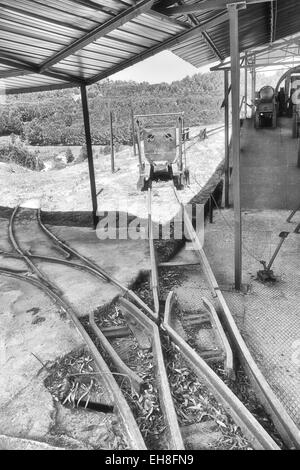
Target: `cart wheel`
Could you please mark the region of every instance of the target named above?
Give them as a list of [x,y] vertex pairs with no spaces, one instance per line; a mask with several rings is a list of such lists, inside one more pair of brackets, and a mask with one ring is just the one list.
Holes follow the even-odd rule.
[[186,186],[190,184],[190,173],[188,168],[187,167],[184,171],[184,185]]
[[152,181],[149,177],[148,179],[144,178],[144,183],[142,189],[141,187],[141,191],[148,191],[148,189],[151,189],[152,185]]
[[137,183],[137,190],[139,191],[143,190],[145,183],[145,178],[142,176],[140,176]]

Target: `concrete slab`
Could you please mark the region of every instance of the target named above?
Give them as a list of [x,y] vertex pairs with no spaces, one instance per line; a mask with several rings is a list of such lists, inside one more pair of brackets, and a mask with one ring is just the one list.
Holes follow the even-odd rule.
[[[99,240],[95,231],[89,228],[75,227],[51,227],[52,232],[68,243],[82,254],[101,266],[111,275],[127,287],[133,283],[140,272],[149,269],[149,248],[145,240]],[[120,294],[120,290],[111,284],[82,271],[73,269],[66,266],[42,262],[35,263],[65,294],[65,298],[73,307],[80,316],[88,315],[91,311],[110,302]],[[62,258],[61,252],[57,250],[53,244],[40,229],[36,221],[36,211],[24,207],[20,212],[20,217],[17,218],[16,234],[18,241],[24,250],[29,250],[33,254]],[[7,239],[8,222],[6,219],[0,219],[0,250],[13,251]],[[26,264],[22,261],[4,257],[0,255],[0,262],[2,267],[28,270]]]
[[300,428],[300,361],[299,357],[300,343],[300,235],[291,233],[285,241],[273,266],[274,272],[279,281],[274,284],[263,284],[257,281],[257,271],[263,268],[259,260],[269,261],[279,241],[279,232],[284,231],[293,231],[297,222],[297,215],[291,224],[285,223],[289,211],[248,211],[243,213],[243,282],[250,284],[250,294],[233,293],[232,288],[234,277],[233,210],[222,210],[221,213],[216,212],[214,225],[207,224],[204,248],[210,263],[238,326],[250,350],[270,385],[287,410],[294,421]]
[[[300,168],[297,168],[297,139],[292,139],[292,120],[287,118],[278,118],[278,129],[267,128],[255,129],[252,120],[245,121],[241,132],[241,204],[243,209],[287,209],[291,210],[299,205],[300,197]],[[231,198],[234,190],[231,187]]]
[[[126,446],[126,434],[118,417],[113,413],[108,414],[80,409],[65,408],[57,399],[49,385],[49,381],[53,374],[58,360],[68,357],[74,362],[83,349],[83,341],[73,324],[42,291],[23,281],[13,279],[0,274],[0,344],[3,345],[0,352],[1,377],[0,382],[0,426],[2,434],[0,438],[0,449],[39,449],[52,450],[58,446],[70,449],[96,449],[119,448],[113,446]],[[98,385],[94,399],[99,399],[104,403],[112,403],[112,394],[107,388],[101,375],[97,377]],[[63,381],[64,375],[59,375]],[[71,368],[67,368],[68,374]]]
[[0,306],[1,342],[2,346],[0,359],[1,365],[0,411],[0,425],[2,433],[17,437],[27,437],[31,439],[44,438],[50,431],[55,419],[55,409],[52,397],[43,384],[44,377],[41,371],[42,366],[33,353],[45,363],[69,352],[74,349],[82,346],[82,341],[68,319],[62,319],[58,310],[44,294],[28,284],[0,275]]

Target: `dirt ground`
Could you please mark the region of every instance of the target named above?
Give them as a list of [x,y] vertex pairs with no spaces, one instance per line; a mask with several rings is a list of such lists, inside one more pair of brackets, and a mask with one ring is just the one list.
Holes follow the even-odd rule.
[[[91,211],[91,205],[89,175],[87,162],[73,164],[63,169],[44,172],[34,172],[13,164],[0,164],[0,206],[12,207],[34,197],[39,199],[42,210],[49,211]],[[118,210],[125,210],[140,217],[145,217],[147,209],[146,200],[146,194],[137,190],[136,184],[138,179],[138,160],[133,154],[133,149],[129,147],[116,154],[115,163],[116,172],[111,175],[110,164],[110,155],[95,157],[95,173],[98,196],[98,203],[99,211]],[[196,139],[186,143],[186,155],[187,165],[190,170],[190,185],[181,192],[183,201],[187,202],[194,197],[207,182],[224,157],[224,133],[222,131],[203,141]],[[154,186],[154,220],[159,221],[171,218],[179,208],[176,201],[171,201],[169,188],[159,188],[159,195]]]

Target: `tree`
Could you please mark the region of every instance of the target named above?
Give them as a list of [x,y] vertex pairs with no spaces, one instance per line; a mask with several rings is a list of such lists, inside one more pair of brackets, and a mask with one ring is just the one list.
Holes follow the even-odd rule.
[[74,161],[74,157],[71,149],[70,148],[69,146],[66,150],[66,160],[67,164],[72,163]]
[[80,150],[79,157],[78,155],[77,162],[82,162],[87,159],[87,150],[86,145],[83,145]]

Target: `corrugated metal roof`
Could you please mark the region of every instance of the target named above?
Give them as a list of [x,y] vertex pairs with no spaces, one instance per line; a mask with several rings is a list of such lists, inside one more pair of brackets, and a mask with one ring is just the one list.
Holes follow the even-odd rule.
[[[138,62],[165,49],[169,49],[179,56],[197,67],[229,57],[229,25],[226,10],[209,10],[188,14],[177,14],[170,16],[167,7],[180,3],[184,5],[194,5],[200,1],[192,0],[181,2],[163,0],[0,0],[0,76],[4,81],[7,93],[39,90],[78,85],[82,83],[90,84]],[[272,41],[300,32],[300,2],[296,0],[277,0],[273,5],[269,2],[250,5],[239,13],[240,20],[239,31],[242,51],[268,44],[271,39],[271,13],[276,14],[276,28]]]

